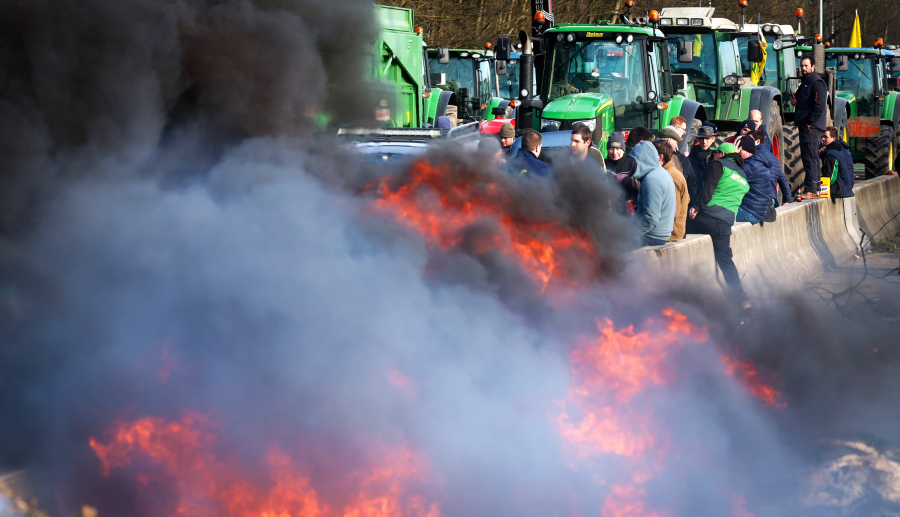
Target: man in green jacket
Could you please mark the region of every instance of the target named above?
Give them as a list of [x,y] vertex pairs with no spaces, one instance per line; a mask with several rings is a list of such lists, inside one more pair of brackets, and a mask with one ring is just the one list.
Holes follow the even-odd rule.
[[710,163],[704,184],[688,212],[689,218],[687,228],[688,233],[705,234],[711,236],[716,262],[724,277],[733,297],[745,308],[749,308],[749,303],[742,287],[740,276],[734,263],[730,241],[736,214],[744,196],[749,190],[749,185],[742,170],[743,160],[737,148],[732,143],[724,143],[713,150],[725,154],[721,158],[715,159]]

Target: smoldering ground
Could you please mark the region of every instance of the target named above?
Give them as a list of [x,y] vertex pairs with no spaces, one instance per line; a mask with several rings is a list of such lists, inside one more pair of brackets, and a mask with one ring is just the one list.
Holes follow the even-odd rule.
[[[679,280],[657,278],[626,254],[634,229],[606,209],[616,192],[582,171],[561,171],[552,183],[516,181],[488,170],[482,157],[439,148],[428,159],[449,165],[450,173],[504,186],[516,217],[555,222],[586,231],[611,268],[576,274],[582,285],[546,295],[508,258],[465,246],[436,252],[416,231],[371,210],[379,192],[364,189],[379,174],[326,137],[310,135],[309,114],[323,109],[341,115],[347,88],[364,75],[343,75],[362,52],[363,37],[329,29],[366,10],[317,4],[184,3],[53,5],[6,6],[10,28],[4,49],[8,87],[4,92],[3,232],[0,250],[4,299],[0,348],[0,466],[31,469],[42,501],[65,516],[82,503],[98,505],[102,515],[133,514],[142,489],[134,469],[113,469],[105,479],[88,437],[101,438],[112,423],[152,415],[176,421],[184,410],[198,410],[218,422],[219,450],[253,470],[273,442],[289,451],[323,492],[339,500],[346,475],[378,441],[409,444],[429,455],[434,475],[421,492],[446,515],[601,514],[614,484],[637,483],[645,508],[685,515],[735,513],[736,496],[758,515],[795,515],[823,510],[809,504],[806,481],[821,462],[820,439],[886,439],[872,459],[887,458],[896,427],[894,363],[853,354],[861,320],[820,333],[834,316],[812,312],[801,299],[771,300],[748,323],[729,311],[724,294]],[[662,309],[672,306],[709,331],[709,341],[688,337],[665,360],[665,382],[621,404],[627,416],[645,417],[661,443],[639,460],[612,453],[579,455],[559,436],[560,405],[574,385],[568,355],[581,336],[597,338],[597,318],[610,318],[615,327],[660,332]],[[734,349],[754,361],[784,395],[787,409],[768,409],[722,371],[720,353]],[[869,339],[888,339],[893,328],[872,326]],[[885,497],[879,511],[889,515],[896,503]],[[407,168],[388,181],[403,183]],[[633,287],[657,284],[652,294]]]

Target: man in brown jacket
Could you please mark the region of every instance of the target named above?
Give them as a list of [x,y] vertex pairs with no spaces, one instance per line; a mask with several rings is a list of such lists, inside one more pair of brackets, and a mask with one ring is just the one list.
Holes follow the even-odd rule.
[[668,171],[674,181],[676,194],[676,208],[672,234],[667,242],[674,242],[684,238],[686,231],[686,226],[687,212],[690,202],[687,184],[684,176],[677,168],[673,159],[675,152],[666,137],[653,141],[660,158],[660,163],[664,169]]

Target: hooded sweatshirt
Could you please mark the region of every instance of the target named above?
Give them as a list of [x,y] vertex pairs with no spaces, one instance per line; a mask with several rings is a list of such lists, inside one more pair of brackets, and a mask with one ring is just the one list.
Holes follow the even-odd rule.
[[636,170],[633,176],[641,182],[637,202],[638,206],[636,212],[643,235],[666,242],[672,235],[677,204],[675,185],[671,176],[659,163],[659,155],[654,145],[647,141],[638,143],[629,154],[636,160]]

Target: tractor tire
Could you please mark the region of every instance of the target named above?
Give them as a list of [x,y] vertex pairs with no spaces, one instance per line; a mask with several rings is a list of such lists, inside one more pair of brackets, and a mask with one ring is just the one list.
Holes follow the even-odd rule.
[[779,165],[784,163],[784,153],[783,144],[784,140],[783,131],[783,123],[781,117],[780,109],[777,101],[773,101],[770,111],[770,118],[767,125],[770,141],[771,139],[773,153],[779,161]]
[[877,138],[865,138],[865,155],[864,160],[865,174],[865,178],[869,179],[886,174],[893,169],[892,157],[893,159],[894,130],[892,126],[881,126],[880,131],[880,136]]
[[805,179],[805,171],[803,167],[800,150],[799,133],[797,128],[793,123],[783,126],[782,134],[783,136],[781,150],[784,157],[782,164],[782,168],[788,180],[793,193],[801,188]]

